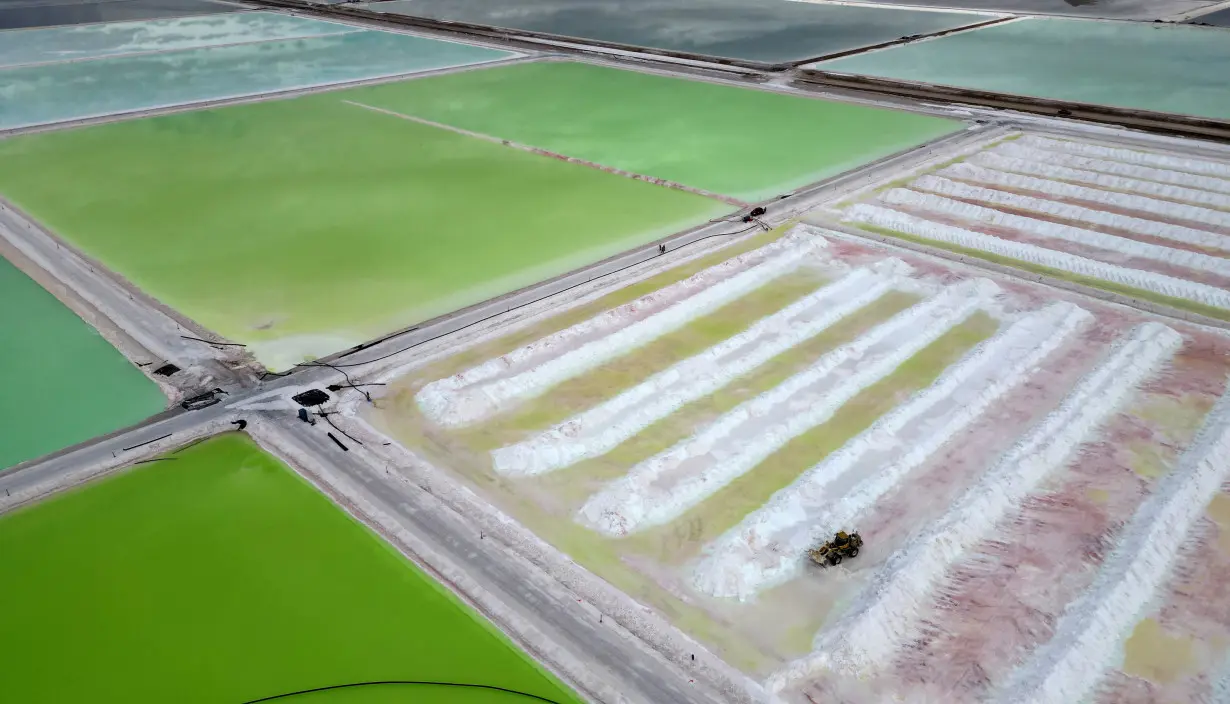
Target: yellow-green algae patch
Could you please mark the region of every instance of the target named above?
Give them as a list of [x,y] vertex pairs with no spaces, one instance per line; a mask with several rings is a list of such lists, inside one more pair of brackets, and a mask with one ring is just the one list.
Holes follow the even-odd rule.
[[758,320],[776,312],[823,286],[827,280],[814,269],[803,268],[770,282],[741,298],[596,369],[561,383],[539,398],[525,404],[514,411],[464,434],[475,447],[490,449],[515,441],[519,435],[549,427],[580,411],[598,404],[685,358],[692,356],[741,332]]
[[[579,700],[449,591],[243,435],[229,433],[170,454],[167,459],[113,476],[0,518],[0,601],[7,605],[0,623],[0,657],[4,661],[3,699],[13,702],[237,703],[304,689],[370,681],[427,680],[494,685],[569,704]],[[448,688],[390,691],[388,701],[459,702]]]
[[913,394],[929,385],[946,369],[975,345],[994,334],[999,324],[987,314],[979,312],[941,337],[900,366],[891,374],[850,400],[828,421],[795,438],[752,470],[733,481],[712,497],[668,525],[632,537],[628,542],[652,552],[657,559],[678,565],[695,555],[701,546],[715,539],[747,515],[767,502],[773,493],[788,485],[807,469],[822,460]]
[[1194,672],[1199,668],[1191,637],[1167,633],[1155,619],[1148,618],[1139,622],[1124,645],[1125,657],[1122,668],[1125,673],[1158,683],[1169,683]]

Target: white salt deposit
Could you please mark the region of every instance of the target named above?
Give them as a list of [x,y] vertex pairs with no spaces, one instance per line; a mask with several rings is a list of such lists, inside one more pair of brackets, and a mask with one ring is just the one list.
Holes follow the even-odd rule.
[[1093,691],[1107,669],[1115,665],[1122,642],[1142,616],[1150,600],[1170,576],[1180,553],[1177,549],[1204,514],[1204,510],[1230,474],[1230,392],[1222,397],[1208,416],[1200,433],[1178,462],[1177,467],[1159,481],[1159,486],[1139,507],[1118,538],[1116,547],[1101,567],[1092,585],[1075,601],[1067,606],[1050,641],[1042,646],[1011,677],[996,700],[1016,704],[1065,704],[1082,701]]
[[854,673],[884,667],[899,647],[916,637],[918,620],[934,599],[934,587],[957,561],[979,542],[992,536],[998,523],[1012,514],[1045,478],[1068,463],[1077,447],[1097,437],[1098,428],[1120,410],[1139,384],[1156,373],[1182,345],[1182,336],[1162,324],[1151,322],[1139,326],[1115,344],[1108,356],[1086,375],[1058,407],[1006,452],[999,461],[942,516],[895,553],[847,613],[837,622],[817,636],[812,656],[787,668],[772,679],[774,687],[784,686],[791,678],[824,666]]
[[1083,142],[1056,139],[1034,135],[1030,135],[1017,140],[1021,144],[1029,147],[1104,159],[1110,159],[1127,163],[1207,175],[1230,179],[1230,164],[1187,157],[1167,155],[1118,147],[1111,147]]
[[879,197],[883,202],[952,218],[1014,229],[1034,235],[1064,240],[1135,257],[1146,258],[1178,266],[1230,276],[1230,260],[1193,252],[1140,242],[1127,238],[1012,214],[934,195],[899,188],[890,190]]
[[905,477],[978,419],[989,406],[1032,376],[1040,363],[1093,317],[1086,310],[1062,301],[1026,315],[975,348],[931,385],[820,462],[706,549],[704,557],[694,572],[694,583],[700,591],[716,596],[746,599],[797,576],[806,564],[805,550],[834,531],[855,529],[880,498],[901,484]]
[[1230,180],[1186,172],[1143,166],[1115,161],[1050,151],[1012,141],[997,145],[993,151],[1007,157],[1033,160],[1066,168],[1097,172],[1128,178],[1170,184],[1200,190],[1230,194]]
[[1121,193],[1019,174],[994,170],[967,163],[957,163],[944,168],[936,173],[951,178],[1012,189],[1028,190],[1063,199],[1076,199],[1106,206],[1182,220],[1223,229],[1230,229],[1230,213],[1127,193]]
[[1139,235],[1161,238],[1194,245],[1230,251],[1230,237],[1207,231],[1073,205],[1059,201],[1037,198],[1004,191],[985,188],[931,175],[924,175],[909,184],[911,189],[930,192],[950,198],[978,201],[990,205],[1037,213],[1064,220],[1108,227]]
[[492,451],[495,470],[506,475],[529,475],[552,471],[606,452],[689,403],[715,391],[785,351],[809,339],[891,290],[897,281],[911,270],[901,260],[891,259],[877,264],[876,271],[860,269],[763,319],[742,332],[651,377],[611,399],[522,442]]
[[821,237],[802,233],[799,228],[773,243],[728,260],[674,284],[448,378],[427,384],[415,397],[423,413],[438,424],[455,427],[479,422],[528,399],[537,397],[556,384],[590,370],[689,323],[797,268],[828,243]]
[[987,303],[999,290],[990,280],[976,279],[948,287],[932,298],[902,312],[856,340],[825,355],[804,371],[796,374],[769,391],[747,401],[673,447],[638,464],[629,473],[590,498],[578,514],[578,521],[609,535],[623,535],[646,527],[669,522],[751,469],[794,438],[829,419],[836,410],[862,390],[890,374],[894,369]]
[[974,249],[1084,276],[1101,279],[1172,297],[1185,299],[1212,306],[1230,309],[1230,291],[1212,286],[1161,274],[1109,264],[1068,253],[1004,239],[927,220],[874,205],[856,204],[845,212],[844,221],[862,223],[954,245],[965,248]]
[[1208,691],[1207,696],[1198,698],[1195,704],[1230,704],[1230,658],[1224,658],[1217,674],[1213,678],[1212,684]]
[[1167,264],[1230,277],[1230,259],[1142,242],[1123,237],[1008,213],[934,195],[896,187],[880,195],[880,200],[891,205],[904,206],[915,212],[922,211],[926,215],[934,214],[950,219],[957,219],[999,227],[1014,229],[1031,235],[1062,240],[1139,258],[1149,259]]
[[1068,168],[1029,159],[1008,157],[992,152],[983,152],[968,158],[969,163],[1006,172],[1012,172],[1058,180],[1070,181],[1113,191],[1144,194],[1152,197],[1219,208],[1230,208],[1230,196],[1223,194],[1142,180],[1137,178],[1128,178],[1095,172]]

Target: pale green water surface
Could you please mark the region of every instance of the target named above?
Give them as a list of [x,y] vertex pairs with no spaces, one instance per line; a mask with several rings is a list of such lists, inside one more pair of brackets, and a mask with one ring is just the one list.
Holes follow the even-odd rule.
[[960,122],[915,114],[576,63],[551,62],[507,66],[358,89],[353,100],[436,121],[750,201],[764,200],[963,128]]
[[335,352],[398,329],[546,278],[729,212],[733,208],[719,201],[540,156],[344,103],[365,95],[361,90],[337,92],[0,140],[0,190],[29,213],[154,296],[212,330],[245,344],[269,367],[281,369],[301,361]]

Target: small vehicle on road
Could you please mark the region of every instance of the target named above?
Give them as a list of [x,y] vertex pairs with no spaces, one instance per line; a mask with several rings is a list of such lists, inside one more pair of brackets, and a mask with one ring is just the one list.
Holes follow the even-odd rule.
[[226,392],[219,388],[214,389],[183,400],[180,405],[185,409],[190,411],[203,409],[216,404],[221,401]]

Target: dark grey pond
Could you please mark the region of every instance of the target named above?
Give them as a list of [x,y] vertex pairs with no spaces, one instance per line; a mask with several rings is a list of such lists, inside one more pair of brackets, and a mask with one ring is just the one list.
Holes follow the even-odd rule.
[[[1076,16],[1077,17],[1152,20],[1170,17],[1214,4],[1214,0],[907,0],[910,5],[967,9],[991,12]],[[891,4],[892,0],[864,0],[873,3],[883,2]]]
[[877,44],[907,36],[932,33],[986,21],[986,15],[769,0],[393,0],[362,5],[371,11],[537,32],[671,51],[766,63],[793,62]]
[[246,9],[235,5],[207,0],[118,0],[70,3],[41,0],[0,0],[0,29],[13,29],[132,20],[138,20],[229,12]]

